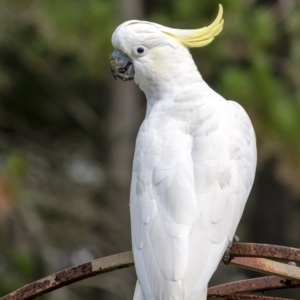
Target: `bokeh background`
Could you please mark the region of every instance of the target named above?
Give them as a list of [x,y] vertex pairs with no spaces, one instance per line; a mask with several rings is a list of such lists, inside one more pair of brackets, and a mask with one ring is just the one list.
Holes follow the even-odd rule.
[[[110,38],[116,26],[127,19],[144,19],[179,28],[198,28],[209,24],[216,17],[219,1],[225,8],[225,26],[223,32],[207,47],[191,51],[203,78],[219,93],[242,104],[250,116],[256,131],[258,148],[258,167],[255,184],[237,233],[242,241],[278,244],[300,248],[300,0],[78,0],[0,0],[0,297],[26,284],[57,271],[104,256],[130,250],[129,191],[132,158],[136,134],[145,112],[145,98],[133,82],[114,81],[109,69],[109,59],[112,49]],[[134,268],[130,268],[92,278],[54,292],[41,298],[51,300],[107,299],[111,300],[132,299],[135,280]],[[246,278],[255,274],[222,264],[212,280],[211,284]],[[300,290],[276,295],[290,295],[299,299]]]

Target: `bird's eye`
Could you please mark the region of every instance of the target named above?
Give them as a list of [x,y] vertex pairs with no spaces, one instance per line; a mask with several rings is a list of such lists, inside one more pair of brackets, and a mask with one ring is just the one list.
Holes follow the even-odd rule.
[[143,56],[147,53],[148,49],[144,46],[140,45],[136,45],[135,47],[134,45],[133,51],[135,55],[140,57]]

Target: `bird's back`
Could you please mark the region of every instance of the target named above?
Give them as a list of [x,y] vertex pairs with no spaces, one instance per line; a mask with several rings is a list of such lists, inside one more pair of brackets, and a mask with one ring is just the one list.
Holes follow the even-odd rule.
[[254,131],[247,115],[236,102],[226,101],[207,87],[207,91],[200,97],[196,95],[179,94],[170,101],[157,103],[149,110],[138,135],[134,160],[130,203],[133,251],[138,279],[140,283],[136,290],[134,300],[150,300],[187,299],[191,300],[206,299],[207,284],[220,261],[228,243],[233,237],[253,182],[256,163],[256,152]]

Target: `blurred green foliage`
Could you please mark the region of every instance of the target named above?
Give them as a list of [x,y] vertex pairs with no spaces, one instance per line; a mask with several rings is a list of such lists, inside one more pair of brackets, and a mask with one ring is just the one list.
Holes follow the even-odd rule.
[[[121,2],[105,0],[66,1],[1,0],[0,5],[0,262],[0,296],[32,281],[64,268],[104,255],[128,250],[130,246],[128,221],[122,220],[118,200],[109,198],[107,191],[120,189],[111,178],[108,163],[112,140],[109,119],[112,109],[112,79],[109,68],[109,59],[112,48],[110,42],[111,34],[122,18]],[[247,224],[241,222],[240,233],[246,239],[261,239],[266,242],[288,243],[299,248],[300,190],[299,185],[300,169],[300,3],[295,0],[239,0],[171,0],[155,1],[145,0],[141,2],[148,20],[179,28],[195,28],[208,25],[216,15],[219,1],[224,7],[225,26],[222,34],[208,47],[191,51],[204,79],[219,93],[242,104],[251,117],[257,134],[259,155],[259,171],[251,201],[248,212],[244,213]],[[104,276],[49,295],[44,299],[130,299],[135,279],[132,271],[130,276],[121,273]],[[272,207],[275,217],[276,211],[282,214],[282,222],[273,240],[271,231],[276,225],[261,226],[260,220],[269,220],[266,214],[275,199],[280,205]],[[270,231],[256,230],[250,226],[271,227]],[[124,192],[125,202],[129,196]],[[259,210],[263,214],[259,220]]]

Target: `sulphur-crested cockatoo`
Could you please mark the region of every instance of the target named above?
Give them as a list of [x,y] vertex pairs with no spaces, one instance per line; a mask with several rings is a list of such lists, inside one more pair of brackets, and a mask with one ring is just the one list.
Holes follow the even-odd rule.
[[233,238],[253,183],[256,164],[256,149],[255,134],[249,118],[243,108],[235,102],[226,100],[210,88],[203,80],[187,48],[207,46],[223,28],[222,9],[220,5],[217,18],[210,26],[194,30],[179,30],[144,21],[130,20],[117,27],[112,37],[112,44],[115,49],[111,58],[111,69],[114,76],[126,80],[133,79],[147,97],[146,117],[141,126],[137,138],[133,166],[130,202],[132,242],[135,265],[138,279],[134,300],[193,300],[206,299],[207,284],[219,263],[229,243]]

